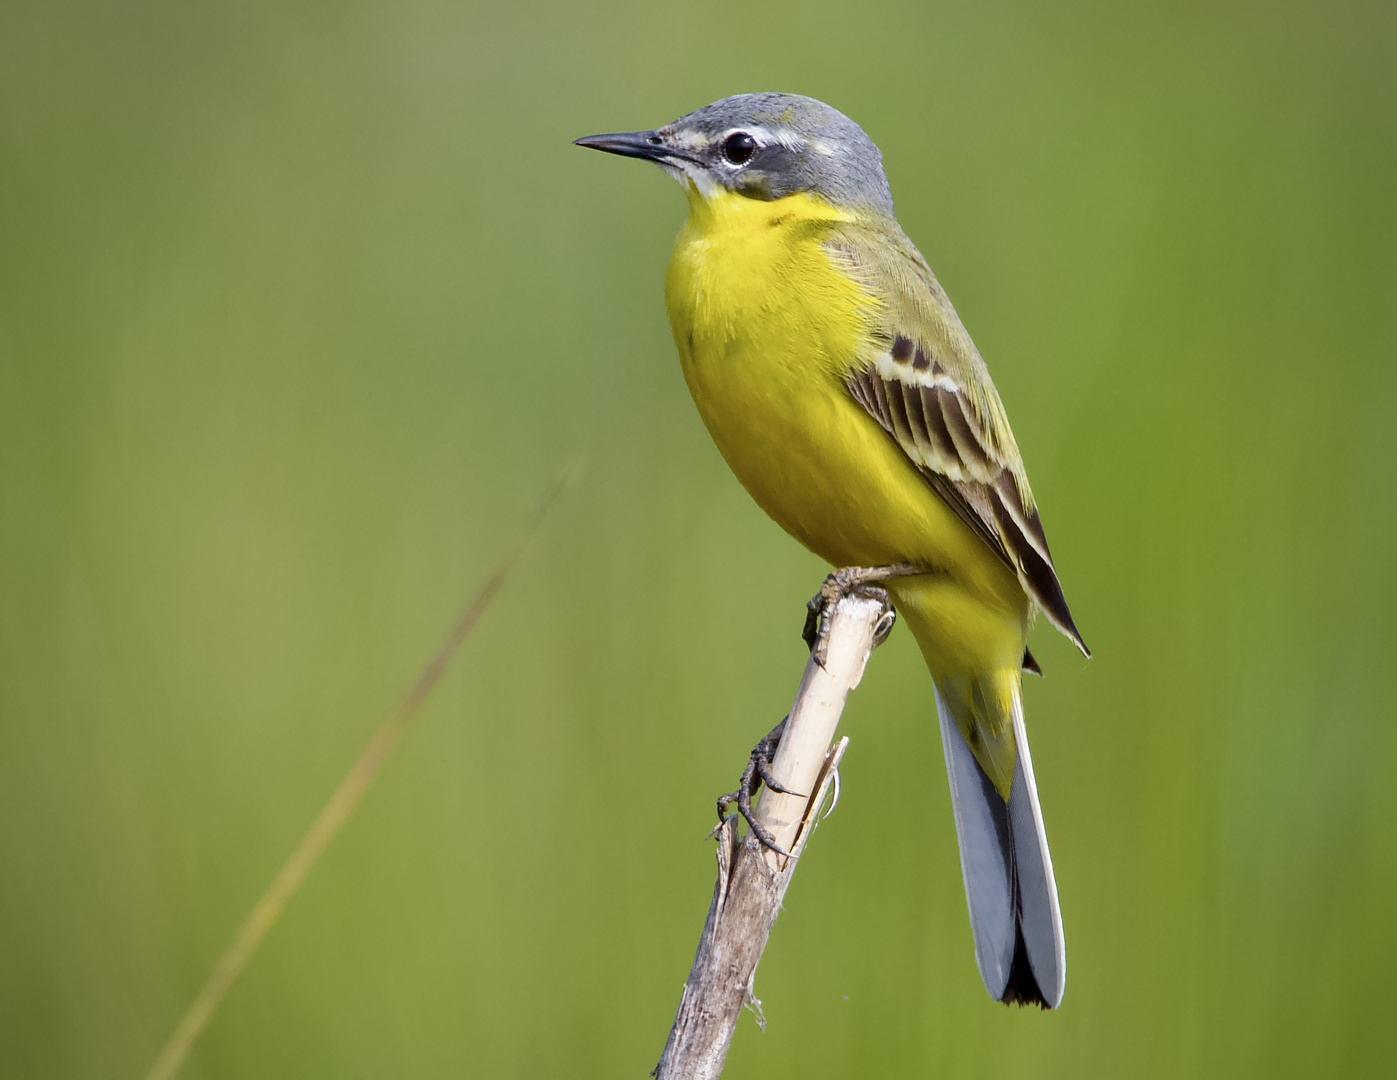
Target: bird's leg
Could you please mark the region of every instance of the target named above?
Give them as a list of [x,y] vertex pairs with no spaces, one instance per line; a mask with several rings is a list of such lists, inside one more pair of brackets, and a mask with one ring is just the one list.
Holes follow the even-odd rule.
[[769,790],[785,794],[800,795],[778,784],[770,772],[771,763],[787,722],[789,715],[759,741],[753,749],[736,791],[719,797],[717,807],[720,824],[726,820],[726,812],[731,804],[736,803],[738,810],[747,822],[753,833],[764,846],[783,856],[790,855],[776,845],[774,838],[754,817],[751,800],[764,783]]
[[[873,645],[881,644],[891,630],[895,617],[886,591],[874,583],[897,577],[928,573],[925,569],[905,563],[878,567],[847,567],[829,574],[818,593],[807,605],[808,612],[803,636],[817,662],[823,667],[828,638],[828,623],[834,604],[844,596],[857,595],[876,600],[884,606],[885,612],[875,627]],[[759,741],[752,750],[736,791],[720,796],[716,803],[720,824],[727,820],[727,811],[734,804],[762,845],[783,856],[790,856],[776,844],[773,836],[757,821],[752,808],[752,800],[763,784],[771,791],[804,797],[780,784],[771,773],[771,766],[787,722],[789,715]]]
[[888,608],[888,613],[875,630],[874,646],[881,644],[890,632],[895,619],[887,592],[876,583],[895,577],[910,576],[928,573],[926,569],[906,563],[874,567],[849,567],[838,569],[827,576],[820,590],[807,604],[807,614],[802,636],[817,663],[823,668],[827,650],[829,618],[835,603],[843,596],[858,595],[879,601]]

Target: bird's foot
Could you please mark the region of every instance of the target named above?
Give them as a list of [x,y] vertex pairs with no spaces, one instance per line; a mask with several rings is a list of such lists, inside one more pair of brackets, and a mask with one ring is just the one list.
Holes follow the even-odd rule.
[[786,717],[753,747],[737,791],[718,797],[717,807],[720,824],[727,820],[727,810],[733,803],[763,846],[782,856],[790,857],[789,853],[780,848],[771,834],[755,819],[751,801],[763,784],[771,791],[787,794],[801,795],[779,784],[770,773],[771,763],[789,717]]
[[878,601],[886,607],[887,613],[875,629],[874,646],[881,644],[891,631],[895,618],[887,591],[876,583],[896,577],[924,574],[926,570],[907,563],[873,567],[845,567],[828,574],[818,593],[807,603],[807,614],[802,636],[816,662],[823,668],[826,658],[829,633],[829,621],[835,604],[845,596],[855,595]]

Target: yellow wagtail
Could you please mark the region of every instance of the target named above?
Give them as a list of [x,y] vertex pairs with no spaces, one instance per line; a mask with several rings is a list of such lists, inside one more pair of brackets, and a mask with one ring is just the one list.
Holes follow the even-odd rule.
[[1065,602],[1018,449],[988,370],[933,273],[897,222],[879,150],[857,124],[819,100],[765,92],[728,97],[655,130],[587,137],[579,145],[654,162],[684,187],[690,211],[669,263],[665,299],[684,375],[707,428],[734,473],[762,508],[792,536],[839,568],[911,564],[923,573],[885,580],[891,599],[917,641],[933,679],[978,966],[989,993],[997,1000],[1057,1007],[1065,986],[1065,953],[1059,905],[1022,716],[1020,669],[1038,671],[1025,640],[1037,610],[1089,656]]

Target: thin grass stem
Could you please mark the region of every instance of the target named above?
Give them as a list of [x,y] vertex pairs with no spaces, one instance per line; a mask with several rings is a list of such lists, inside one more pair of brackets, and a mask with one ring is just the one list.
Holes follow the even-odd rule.
[[515,543],[464,606],[437,652],[432,656],[391,715],[376,732],[261,898],[257,901],[195,1000],[185,1013],[147,1075],[146,1080],[174,1080],[194,1044],[209,1023],[226,994],[330,842],[337,835],[375,777],[380,766],[391,755],[464,641],[505,583],[514,567],[538,534],[545,519],[569,479],[569,473],[553,485],[542,498],[534,515]]

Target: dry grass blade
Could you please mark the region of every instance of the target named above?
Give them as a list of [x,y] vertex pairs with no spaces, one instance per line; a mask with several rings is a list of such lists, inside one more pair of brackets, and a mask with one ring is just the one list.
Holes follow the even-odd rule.
[[513,568],[538,533],[543,522],[570,477],[564,476],[543,496],[533,518],[514,545],[464,606],[437,652],[430,659],[390,717],[380,727],[235,935],[201,992],[188,1009],[149,1072],[146,1080],[174,1080],[195,1042],[213,1016],[226,993],[329,843],[342,827],[384,761],[390,755],[466,638],[506,581]]

